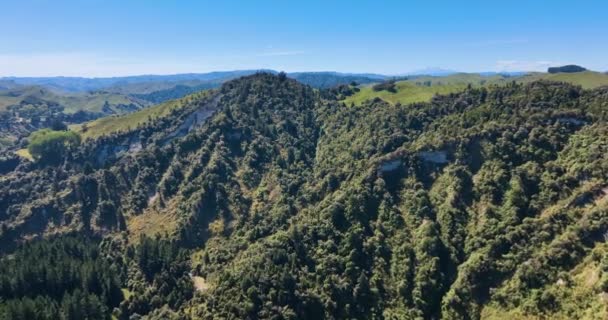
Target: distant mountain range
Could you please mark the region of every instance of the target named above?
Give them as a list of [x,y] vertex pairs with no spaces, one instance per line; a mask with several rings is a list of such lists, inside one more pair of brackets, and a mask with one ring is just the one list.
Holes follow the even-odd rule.
[[128,87],[129,85],[165,82],[171,83],[194,82],[203,82],[224,81],[231,79],[253,74],[260,71],[271,71],[269,70],[238,70],[236,71],[222,71],[206,73],[195,73],[168,75],[145,75],[118,77],[95,78],[75,77],[8,77],[0,78],[0,84],[10,82],[21,85],[39,85],[58,90],[73,92],[89,91],[121,87]]
[[445,76],[453,74],[460,73],[459,71],[458,71],[447,69],[432,67],[428,67],[430,68],[425,68],[412,71],[402,74],[405,75],[420,75],[439,76]]
[[[39,85],[54,90],[73,92],[104,90],[113,92],[134,94],[144,94],[159,90],[163,90],[178,85],[199,86],[206,84],[218,86],[225,81],[261,72],[277,74],[279,71],[263,69],[250,70],[220,71],[215,72],[166,75],[145,75],[118,77],[96,78],[74,77],[6,77],[0,78],[0,88],[7,88],[18,85]],[[317,86],[321,84],[325,86],[331,86],[356,80],[365,83],[384,79],[390,77],[385,75],[364,73],[363,74],[330,72],[295,72],[287,75],[308,85]]]
[[[13,88],[20,85],[31,86],[43,86],[51,90],[63,92],[81,92],[102,90],[114,93],[145,95],[160,91],[170,90],[181,85],[181,92],[186,87],[195,88],[193,92],[203,89],[217,87],[227,81],[260,72],[266,72],[275,74],[280,73],[276,70],[260,69],[252,69],[250,70],[218,71],[206,73],[194,73],[167,75],[145,75],[118,77],[95,78],[75,77],[0,77],[0,90]],[[354,82],[361,84],[376,82],[387,79],[418,75],[443,76],[459,73],[458,71],[436,68],[426,68],[406,73],[393,75],[388,75],[369,73],[344,73],[331,71],[309,72],[299,72],[287,73],[288,77],[317,88],[327,88],[342,84],[347,84]],[[499,74],[498,72],[486,72],[481,75],[490,75]],[[510,75],[520,75],[526,72],[511,72]]]

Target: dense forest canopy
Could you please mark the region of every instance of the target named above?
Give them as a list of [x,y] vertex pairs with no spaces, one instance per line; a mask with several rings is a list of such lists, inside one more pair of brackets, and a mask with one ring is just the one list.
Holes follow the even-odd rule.
[[378,98],[347,106],[340,100],[356,91],[351,85],[318,91],[285,76],[261,73],[226,82],[220,88],[184,98],[180,106],[131,128],[63,149],[63,161],[22,163],[0,179],[0,319],[354,319],[494,319],[513,318],[600,319],[608,316],[608,87],[589,90],[565,83],[545,81],[469,87],[455,93],[434,96],[431,101],[411,104],[388,103]]

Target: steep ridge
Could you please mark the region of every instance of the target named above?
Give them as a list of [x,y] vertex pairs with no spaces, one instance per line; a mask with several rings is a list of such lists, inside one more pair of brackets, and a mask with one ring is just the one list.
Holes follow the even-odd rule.
[[[76,232],[101,237],[101,255],[110,261],[127,296],[107,298],[105,310],[124,320],[136,313],[152,319],[204,318],[275,319],[402,319],[423,318],[468,319],[518,317],[580,318],[606,315],[604,298],[608,289],[608,249],[605,244],[608,231],[608,213],[606,205],[608,132],[607,122],[608,92],[605,87],[589,91],[569,84],[543,81],[486,88],[474,87],[416,104],[395,105],[376,99],[348,108],[329,92],[316,91],[282,75],[258,74],[225,83],[221,88],[193,99],[189,105],[126,133],[117,133],[91,141],[58,167],[39,167],[35,164],[23,165],[0,179],[0,242],[4,252],[13,251],[28,239]],[[142,150],[122,153],[107,161],[93,162],[99,149],[125,138],[139,141]],[[0,314],[9,314],[25,297],[0,285],[10,299],[0,306]],[[593,274],[583,288],[575,280]]]

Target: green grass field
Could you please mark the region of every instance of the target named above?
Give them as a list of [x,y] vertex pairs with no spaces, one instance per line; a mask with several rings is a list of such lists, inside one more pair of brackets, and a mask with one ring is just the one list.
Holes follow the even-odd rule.
[[393,104],[397,103],[406,104],[418,102],[428,101],[436,94],[446,94],[463,90],[467,86],[456,84],[444,85],[420,86],[407,81],[396,82],[397,92],[394,93],[386,91],[374,91],[371,86],[362,87],[359,92],[345,99],[344,102],[348,105],[354,104],[358,105],[367,100],[372,99],[377,97],[383,100]]
[[347,105],[353,104],[357,105],[367,100],[375,98],[379,98],[393,104],[398,103],[405,104],[429,101],[435,94],[447,94],[460,91],[466,88],[469,84],[475,87],[491,85],[502,85],[514,81],[524,83],[545,79],[543,80],[566,82],[581,86],[586,89],[590,89],[608,85],[608,75],[603,73],[589,71],[577,73],[559,73],[555,74],[541,73],[533,73],[517,77],[507,77],[499,75],[491,76],[484,76],[477,74],[469,74],[463,73],[442,77],[425,76],[403,81],[396,82],[396,86],[397,92],[394,93],[386,91],[374,91],[371,84],[361,87],[359,92],[343,100]]
[[113,107],[119,105],[134,105],[140,108],[150,105],[150,103],[145,101],[120,94],[105,92],[69,93],[59,93],[37,86],[31,86],[27,87],[23,87],[11,90],[0,91],[0,111],[11,105],[17,105],[27,100],[48,102],[51,103],[56,103],[64,107],[64,113],[74,113],[78,111],[101,112],[106,101],[115,112],[125,112]]
[[394,93],[386,91],[373,91],[373,85],[369,85],[361,87],[361,91],[347,98],[343,101],[348,105],[353,103],[356,105],[360,104],[364,101],[378,97],[392,104],[398,103],[405,104],[429,101],[435,94],[447,94],[457,92],[463,90],[470,84],[474,86],[479,86],[493,84],[502,84],[512,80],[512,78],[500,76],[482,76],[478,74],[469,74],[461,73],[443,77],[426,76],[398,82],[396,84],[397,92]]
[[144,107],[149,105],[149,103],[144,101],[127,96],[119,94],[103,92],[96,93],[93,93],[59,96],[56,101],[65,107],[64,112],[69,113],[73,113],[82,110],[94,112],[102,112],[103,106],[107,101],[111,108],[115,105],[129,105],[133,104],[140,107]]
[[463,85],[465,86],[469,84],[476,86],[495,84],[504,84],[514,80],[516,77],[511,77],[499,75],[485,76],[475,73],[459,73],[441,77],[437,76],[424,76],[411,79],[406,81],[421,85],[428,81],[433,85]]
[[128,114],[120,116],[111,116],[98,119],[88,123],[70,126],[70,129],[79,133],[83,139],[90,138],[95,138],[112,133],[128,131],[137,127],[137,126],[146,122],[150,119],[156,119],[168,115],[172,110],[182,108],[188,105],[188,102],[194,99],[198,99],[210,93],[207,91],[202,91],[177,100],[173,100]]
[[519,82],[530,82],[542,79],[556,81],[571,83],[577,85],[579,85],[586,89],[591,89],[603,86],[608,86],[608,74],[590,71],[574,73],[558,73],[554,74],[540,73],[533,73],[523,76],[518,79]]
[[128,131],[135,128],[140,124],[142,124],[151,119],[157,118],[167,114],[172,110],[181,106],[177,101],[171,101],[159,105],[121,116],[111,116],[98,119],[88,123],[70,126],[70,129],[80,133],[83,139],[90,138],[96,138],[103,135],[123,131]]

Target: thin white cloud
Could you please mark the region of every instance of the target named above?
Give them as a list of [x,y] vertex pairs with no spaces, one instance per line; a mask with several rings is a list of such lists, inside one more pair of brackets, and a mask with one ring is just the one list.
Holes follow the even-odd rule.
[[514,71],[546,71],[548,67],[559,65],[561,64],[553,61],[532,61],[510,60],[500,60],[496,62],[496,71],[505,71],[509,72]]
[[9,53],[0,53],[0,77],[9,76],[27,77],[60,76],[104,77],[149,74],[170,74],[213,71],[235,69],[280,68],[274,64],[269,65],[263,61],[258,61],[253,57],[276,57],[300,55],[306,52],[298,50],[286,51],[268,50],[258,53],[243,53],[231,55],[208,56],[202,55],[192,57],[142,56],[133,57],[84,52],[27,53],[23,54]]
[[529,39],[496,39],[492,40],[489,40],[469,43],[468,46],[475,47],[484,47],[505,46],[509,46],[529,43]]
[[101,77],[142,74],[167,74],[193,72],[200,67],[204,67],[203,61],[184,61],[177,59],[156,59],[152,61],[118,57],[87,53],[73,52],[64,52],[60,53],[12,54],[0,54],[0,77],[7,76],[72,76]]
[[282,56],[288,56],[301,55],[305,53],[304,51],[296,50],[292,51],[275,51],[265,52],[258,54],[259,57],[263,57]]

